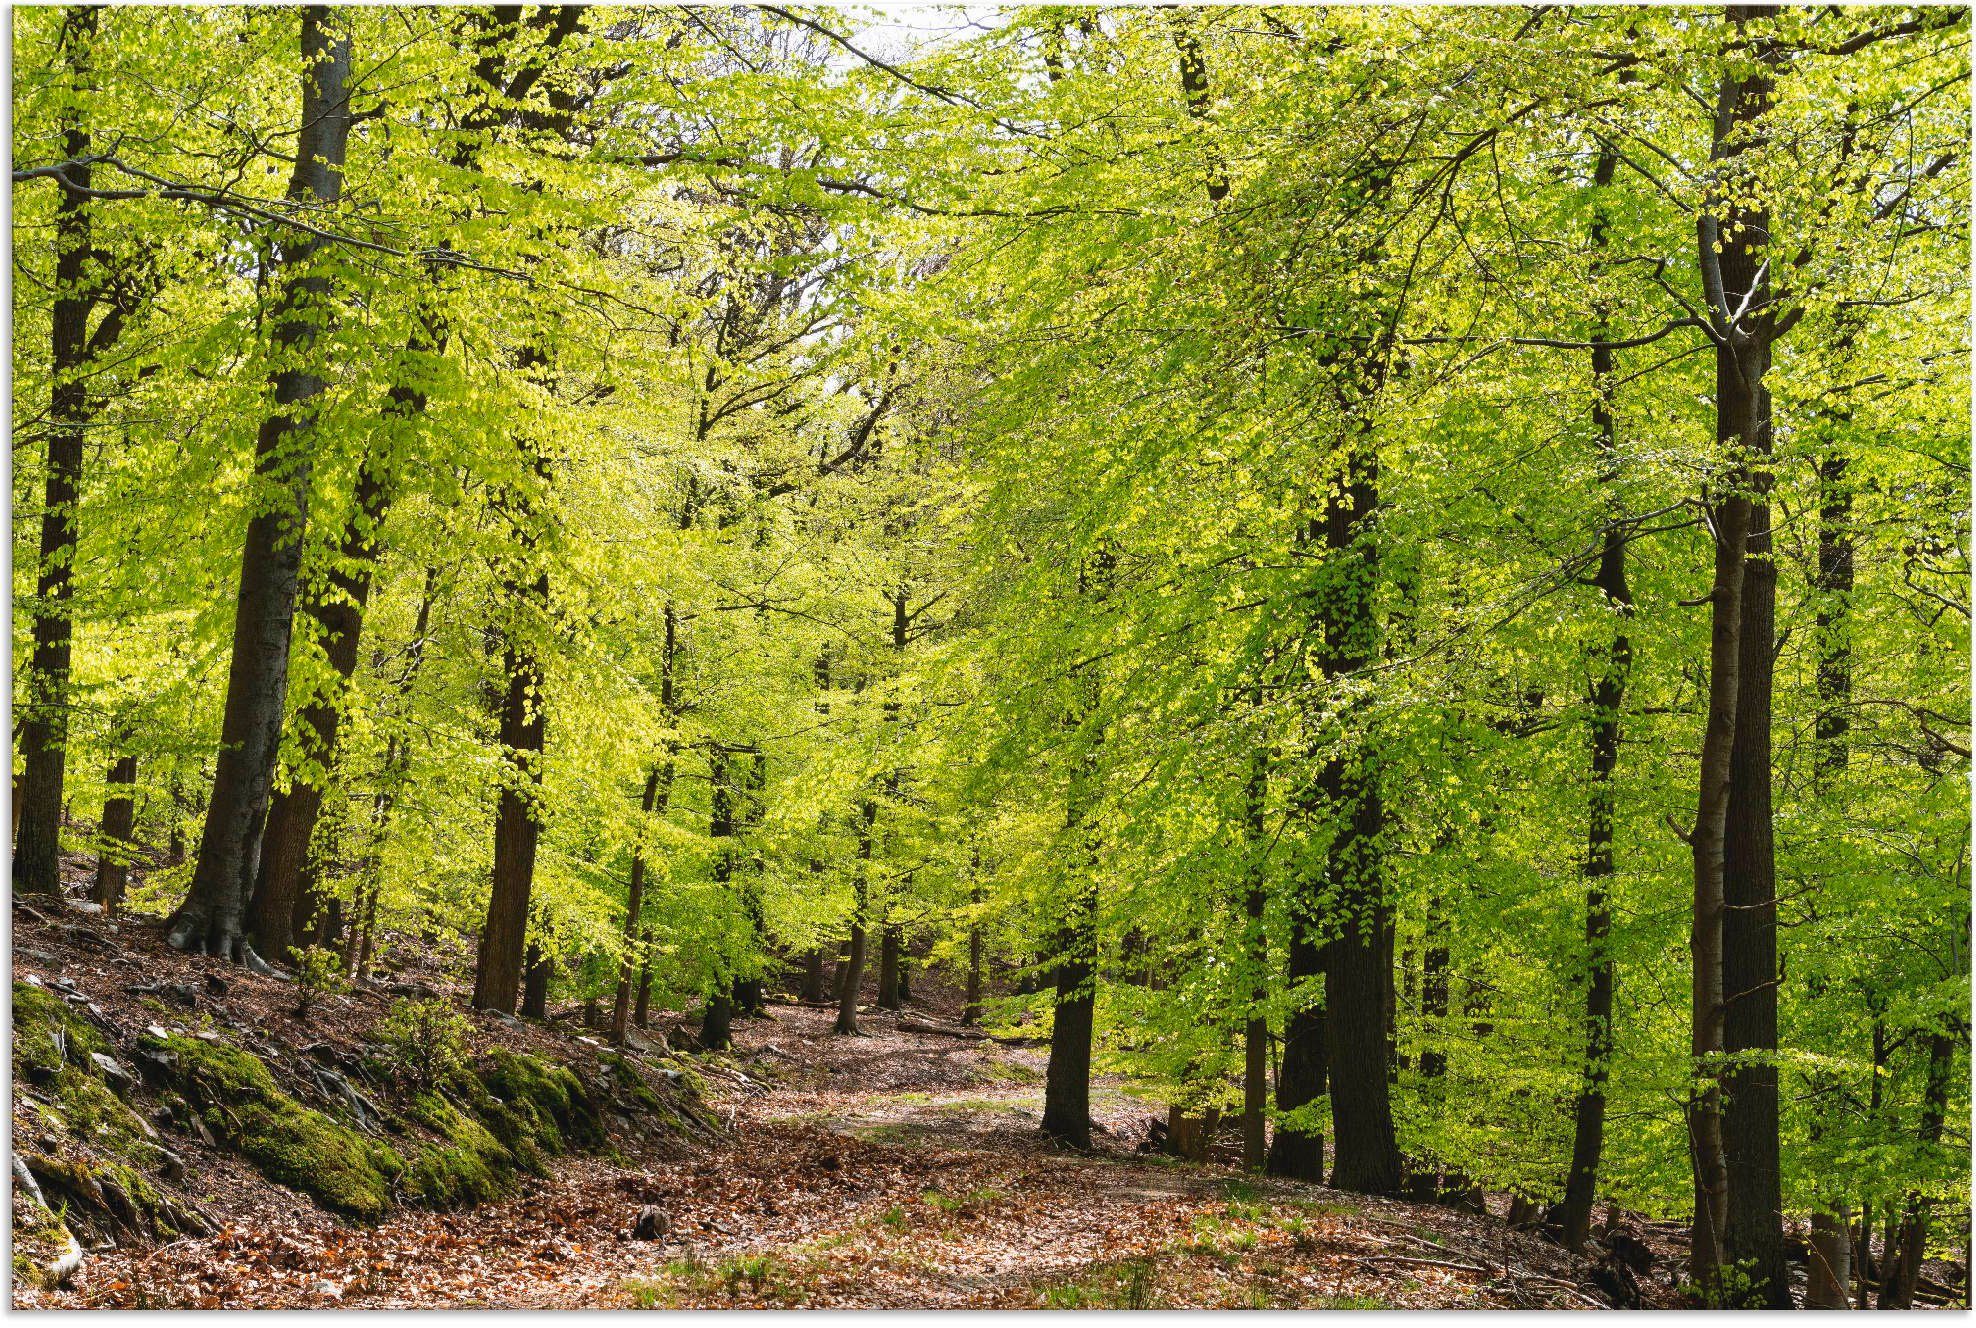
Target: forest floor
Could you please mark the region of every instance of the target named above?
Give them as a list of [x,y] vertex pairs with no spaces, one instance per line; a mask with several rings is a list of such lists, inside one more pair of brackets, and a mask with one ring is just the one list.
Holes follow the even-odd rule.
[[[1613,1262],[1582,1259],[1504,1221],[1505,1196],[1492,1196],[1490,1213],[1356,1196],[1140,1151],[1160,1105],[1110,1077],[1094,1085],[1095,1149],[1082,1155],[1056,1148],[1039,1134],[1045,1052],[1038,1047],[961,1035],[952,993],[931,990],[904,1015],[868,1008],[862,1038],[832,1037],[832,1010],[771,1002],[767,1018],[738,1021],[733,1055],[684,1057],[720,1130],[692,1140],[636,1132],[622,1116],[603,1155],[564,1155],[510,1198],[448,1212],[401,1205],[376,1225],[346,1224],[227,1154],[173,1141],[192,1164],[180,1188],[211,1222],[202,1234],[92,1249],[80,1273],[58,1291],[15,1287],[15,1304],[40,1307],[541,1308],[645,1307],[1304,1308],[1608,1308]],[[304,1042],[362,1039],[393,990],[428,988],[449,957],[430,953],[388,982],[344,996],[301,1028],[290,1014],[292,987],[168,950],[154,924],[16,903],[13,977],[95,1002],[99,1023],[144,1025],[159,1003],[123,994],[128,986],[199,985],[201,1023],[240,1036],[277,1066],[298,1057]],[[477,1016],[476,1036],[572,1063],[607,1051],[571,1017],[542,1023]],[[1657,1259],[1637,1280],[1645,1305],[1675,1304],[1676,1237],[1640,1225]],[[16,1147],[36,1136],[16,1082],[13,1123]],[[663,1214],[658,1240],[633,1238],[641,1209]]]

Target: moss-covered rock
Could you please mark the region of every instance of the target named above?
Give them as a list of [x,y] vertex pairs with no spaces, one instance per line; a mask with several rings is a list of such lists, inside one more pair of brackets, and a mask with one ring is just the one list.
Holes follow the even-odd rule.
[[268,1178],[313,1197],[329,1210],[366,1222],[381,1218],[391,1206],[392,1182],[405,1170],[401,1158],[391,1149],[300,1103],[279,1089],[263,1062],[249,1052],[221,1041],[175,1035],[146,1041],[169,1060],[171,1077],[215,1136],[236,1147]]
[[12,1069],[16,1082],[42,1083],[52,1078],[66,1066],[88,1067],[91,1054],[110,1052],[110,1045],[88,1021],[75,1014],[60,997],[32,983],[14,982],[12,999],[13,1023]]
[[483,1117],[491,1131],[520,1158],[532,1148],[545,1155],[603,1147],[607,1140],[600,1107],[575,1072],[529,1054],[496,1049],[479,1077],[484,1088],[496,1102],[485,1106]]
[[414,1118],[446,1139],[448,1144],[422,1147],[407,1169],[402,1184],[407,1195],[431,1207],[445,1208],[469,1206],[514,1192],[517,1160],[481,1122],[466,1114],[453,1103],[432,1093],[419,1097],[412,1110]]
[[53,1155],[29,1153],[22,1158],[49,1202],[61,1210],[70,1224],[86,1232],[94,1239],[113,1239],[127,1234],[155,1240],[209,1230],[209,1223],[198,1210],[162,1190],[138,1168],[94,1153]]
[[16,1290],[24,1288],[46,1288],[50,1282],[48,1270],[72,1248],[73,1237],[62,1219],[27,1193],[16,1191],[12,1208],[12,1239],[11,1244],[13,1283]]

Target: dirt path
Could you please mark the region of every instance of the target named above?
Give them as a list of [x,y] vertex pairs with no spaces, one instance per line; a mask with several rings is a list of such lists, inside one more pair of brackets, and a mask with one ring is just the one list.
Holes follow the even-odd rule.
[[[827,1012],[780,1005],[770,1019],[741,1026],[735,1061],[707,1067],[708,1094],[733,1127],[729,1143],[669,1164],[633,1168],[597,1160],[571,1162],[515,1200],[450,1215],[408,1211],[374,1228],[350,1228],[300,1208],[291,1219],[152,1250],[105,1255],[82,1284],[53,1303],[138,1306],[539,1307],[1423,1307],[1593,1307],[1579,1269],[1558,1250],[1485,1219],[1133,1155],[1150,1107],[1107,1082],[1094,1094],[1099,1150],[1083,1157],[1059,1151],[1040,1137],[1041,1053],[897,1029],[890,1016],[870,1016],[871,1037],[831,1038]],[[633,1220],[645,1204],[664,1211],[670,1230],[661,1241],[632,1240]]]

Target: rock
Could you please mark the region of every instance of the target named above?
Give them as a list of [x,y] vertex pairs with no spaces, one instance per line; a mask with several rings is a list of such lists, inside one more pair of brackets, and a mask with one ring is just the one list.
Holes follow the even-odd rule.
[[642,1241],[657,1241],[667,1239],[671,1232],[671,1222],[666,1213],[658,1206],[646,1205],[639,1210],[633,1228],[633,1238]]
[[108,1085],[120,1098],[126,1097],[137,1085],[136,1077],[115,1058],[100,1052],[94,1052],[90,1057],[92,1063]]
[[226,979],[215,973],[208,973],[205,978],[205,988],[208,993],[215,996],[223,997],[228,993],[229,985]]
[[186,1172],[186,1163],[181,1156],[167,1149],[160,1149],[158,1168],[160,1176],[169,1181],[176,1181],[182,1179]]
[[[136,1054],[138,1070],[145,1080],[158,1085],[169,1081],[176,1066],[176,1057],[170,1052],[158,1047],[140,1047]],[[156,1036],[163,1036],[162,1030],[154,1030]]]

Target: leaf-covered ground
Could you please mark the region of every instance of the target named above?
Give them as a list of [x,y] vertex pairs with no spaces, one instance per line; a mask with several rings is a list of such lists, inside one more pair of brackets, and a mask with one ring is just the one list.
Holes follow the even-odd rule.
[[[150,1248],[98,1251],[68,1289],[19,1295],[18,1303],[57,1307],[1142,1307],[1603,1306],[1583,1264],[1493,1218],[1361,1198],[1133,1153],[1152,1108],[1105,1082],[1096,1095],[1100,1150],[1086,1157],[1060,1152],[1039,1137],[1041,1052],[898,1027],[895,1015],[867,1012],[868,1037],[832,1038],[829,1012],[778,1004],[769,1019],[741,1024],[736,1056],[700,1061],[711,1101],[732,1130],[724,1141],[668,1160],[565,1158],[514,1199],[447,1214],[404,1208],[376,1227],[349,1226],[239,1168],[216,1170],[211,1183],[243,1186],[216,1233]],[[661,1240],[633,1239],[635,1219],[647,1205],[665,1214]]]

